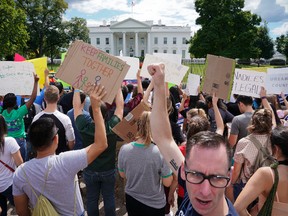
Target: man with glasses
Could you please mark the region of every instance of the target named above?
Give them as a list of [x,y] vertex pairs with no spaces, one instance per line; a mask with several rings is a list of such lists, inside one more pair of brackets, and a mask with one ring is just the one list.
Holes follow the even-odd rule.
[[[186,184],[187,192],[181,205],[176,215],[181,216],[196,216],[201,215],[210,216],[222,216],[227,215],[231,216],[238,215],[230,201],[224,195],[225,189],[230,182],[229,174],[231,155],[230,148],[222,136],[219,135],[212,132],[200,132],[191,137],[187,142],[185,162],[183,161],[181,168],[181,177],[186,180]],[[156,144],[167,145],[174,142],[169,124],[168,114],[165,110],[166,104],[164,78],[164,72],[165,68],[163,64],[155,65],[157,64],[148,66],[148,70],[154,81],[154,99],[151,116],[150,115],[151,124],[151,128],[153,139]]]

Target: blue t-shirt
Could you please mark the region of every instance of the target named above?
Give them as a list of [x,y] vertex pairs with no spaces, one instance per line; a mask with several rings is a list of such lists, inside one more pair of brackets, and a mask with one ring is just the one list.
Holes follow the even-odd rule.
[[[188,193],[186,193],[183,201],[181,205],[176,214],[176,216],[202,216],[197,212],[195,211],[191,203],[189,198]],[[225,198],[228,205],[229,211],[227,215],[225,216],[239,216],[239,215],[236,211],[232,203],[226,198]]]

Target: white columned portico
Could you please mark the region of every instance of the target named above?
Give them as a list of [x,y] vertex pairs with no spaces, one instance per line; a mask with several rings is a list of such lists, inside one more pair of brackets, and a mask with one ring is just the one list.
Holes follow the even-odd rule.
[[115,55],[114,52],[114,34],[112,31],[111,40],[111,55]]
[[151,33],[149,32],[147,32],[147,53],[150,54],[151,54],[151,47],[150,49],[151,45]]
[[122,32],[123,42],[123,51],[122,49],[123,56],[126,56],[127,55],[126,50],[126,32]]
[[138,57],[139,56],[138,51],[139,50],[138,45],[138,32],[135,32],[135,56]]

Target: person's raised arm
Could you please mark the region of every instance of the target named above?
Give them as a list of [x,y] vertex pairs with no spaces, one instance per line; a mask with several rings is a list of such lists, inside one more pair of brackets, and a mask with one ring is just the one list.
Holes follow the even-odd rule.
[[49,78],[49,72],[50,72],[48,68],[47,67],[44,71],[44,79],[45,77],[44,83],[44,87],[47,88],[48,87],[50,83]]
[[75,89],[73,95],[73,100],[72,104],[73,102],[74,115],[74,119],[75,121],[77,117],[83,113],[82,108],[83,110],[84,102],[82,106],[81,104],[80,93],[80,90],[79,89]]
[[105,96],[106,92],[104,90],[104,86],[100,85],[97,85],[93,87],[90,95],[90,98],[92,107],[93,117],[95,125],[94,138],[94,143],[85,148],[87,153],[87,160],[88,164],[89,164],[97,158],[108,146],[107,142],[106,133],[103,116],[102,115],[100,107],[101,107],[101,99]]
[[36,98],[37,94],[38,84],[39,78],[36,73],[35,75],[34,73],[34,84],[32,93],[30,98],[25,104],[28,110],[29,110]]
[[124,107],[124,102],[123,95],[120,87],[118,91],[119,92],[117,92],[115,100],[116,108],[114,112],[114,116],[115,114],[121,121],[123,117]]
[[184,104],[185,106],[185,101],[186,101],[188,97],[186,93],[184,92],[183,92],[181,101],[178,111],[179,112],[183,111],[185,109]]
[[272,122],[273,128],[277,126],[275,117],[274,112],[268,100],[267,99],[266,89],[263,87],[261,87],[260,94],[260,95],[262,102],[263,107],[270,110],[272,114]]
[[217,128],[216,131],[217,134],[223,135],[224,129],[224,123],[220,112],[217,104],[218,100],[218,98],[214,92],[213,94],[212,101],[213,107],[215,118]]
[[150,83],[145,92],[143,98],[143,102],[145,102],[145,103],[150,105],[149,99],[150,95],[150,94],[152,91],[154,87],[154,83],[153,78],[150,82]]
[[149,73],[152,75],[152,82],[154,82],[154,96],[152,110],[150,117],[152,135],[153,139],[157,145],[161,144],[165,145],[171,142],[175,142],[173,138],[169,121],[168,113],[167,108],[167,100],[165,94],[166,89],[166,85],[164,81],[164,70],[165,66],[162,64],[158,65],[149,65],[148,68]]
[[140,74],[141,73],[141,69],[138,69],[136,76],[137,76],[137,92],[142,94],[143,96],[144,90],[143,92],[142,82]]

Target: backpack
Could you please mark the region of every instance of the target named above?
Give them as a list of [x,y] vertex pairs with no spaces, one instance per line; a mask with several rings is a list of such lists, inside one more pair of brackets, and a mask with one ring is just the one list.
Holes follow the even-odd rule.
[[[267,147],[262,145],[262,144],[251,134],[246,137],[245,138],[251,141],[258,150],[258,154],[256,158],[255,162],[253,166],[253,172],[251,173],[255,173],[258,168],[262,167],[269,166],[275,162],[276,160],[270,153]],[[268,140],[267,141],[268,143]]]
[[45,188],[48,175],[51,168],[51,166],[50,165],[45,175],[45,180],[44,185],[42,191],[42,192],[38,197],[30,182],[27,177],[26,173],[24,169],[24,166],[21,166],[22,169],[24,173],[26,179],[31,188],[33,193],[37,198],[36,204],[34,208],[34,209],[31,210],[31,215],[34,216],[59,216],[59,215],[51,203],[43,194]]

